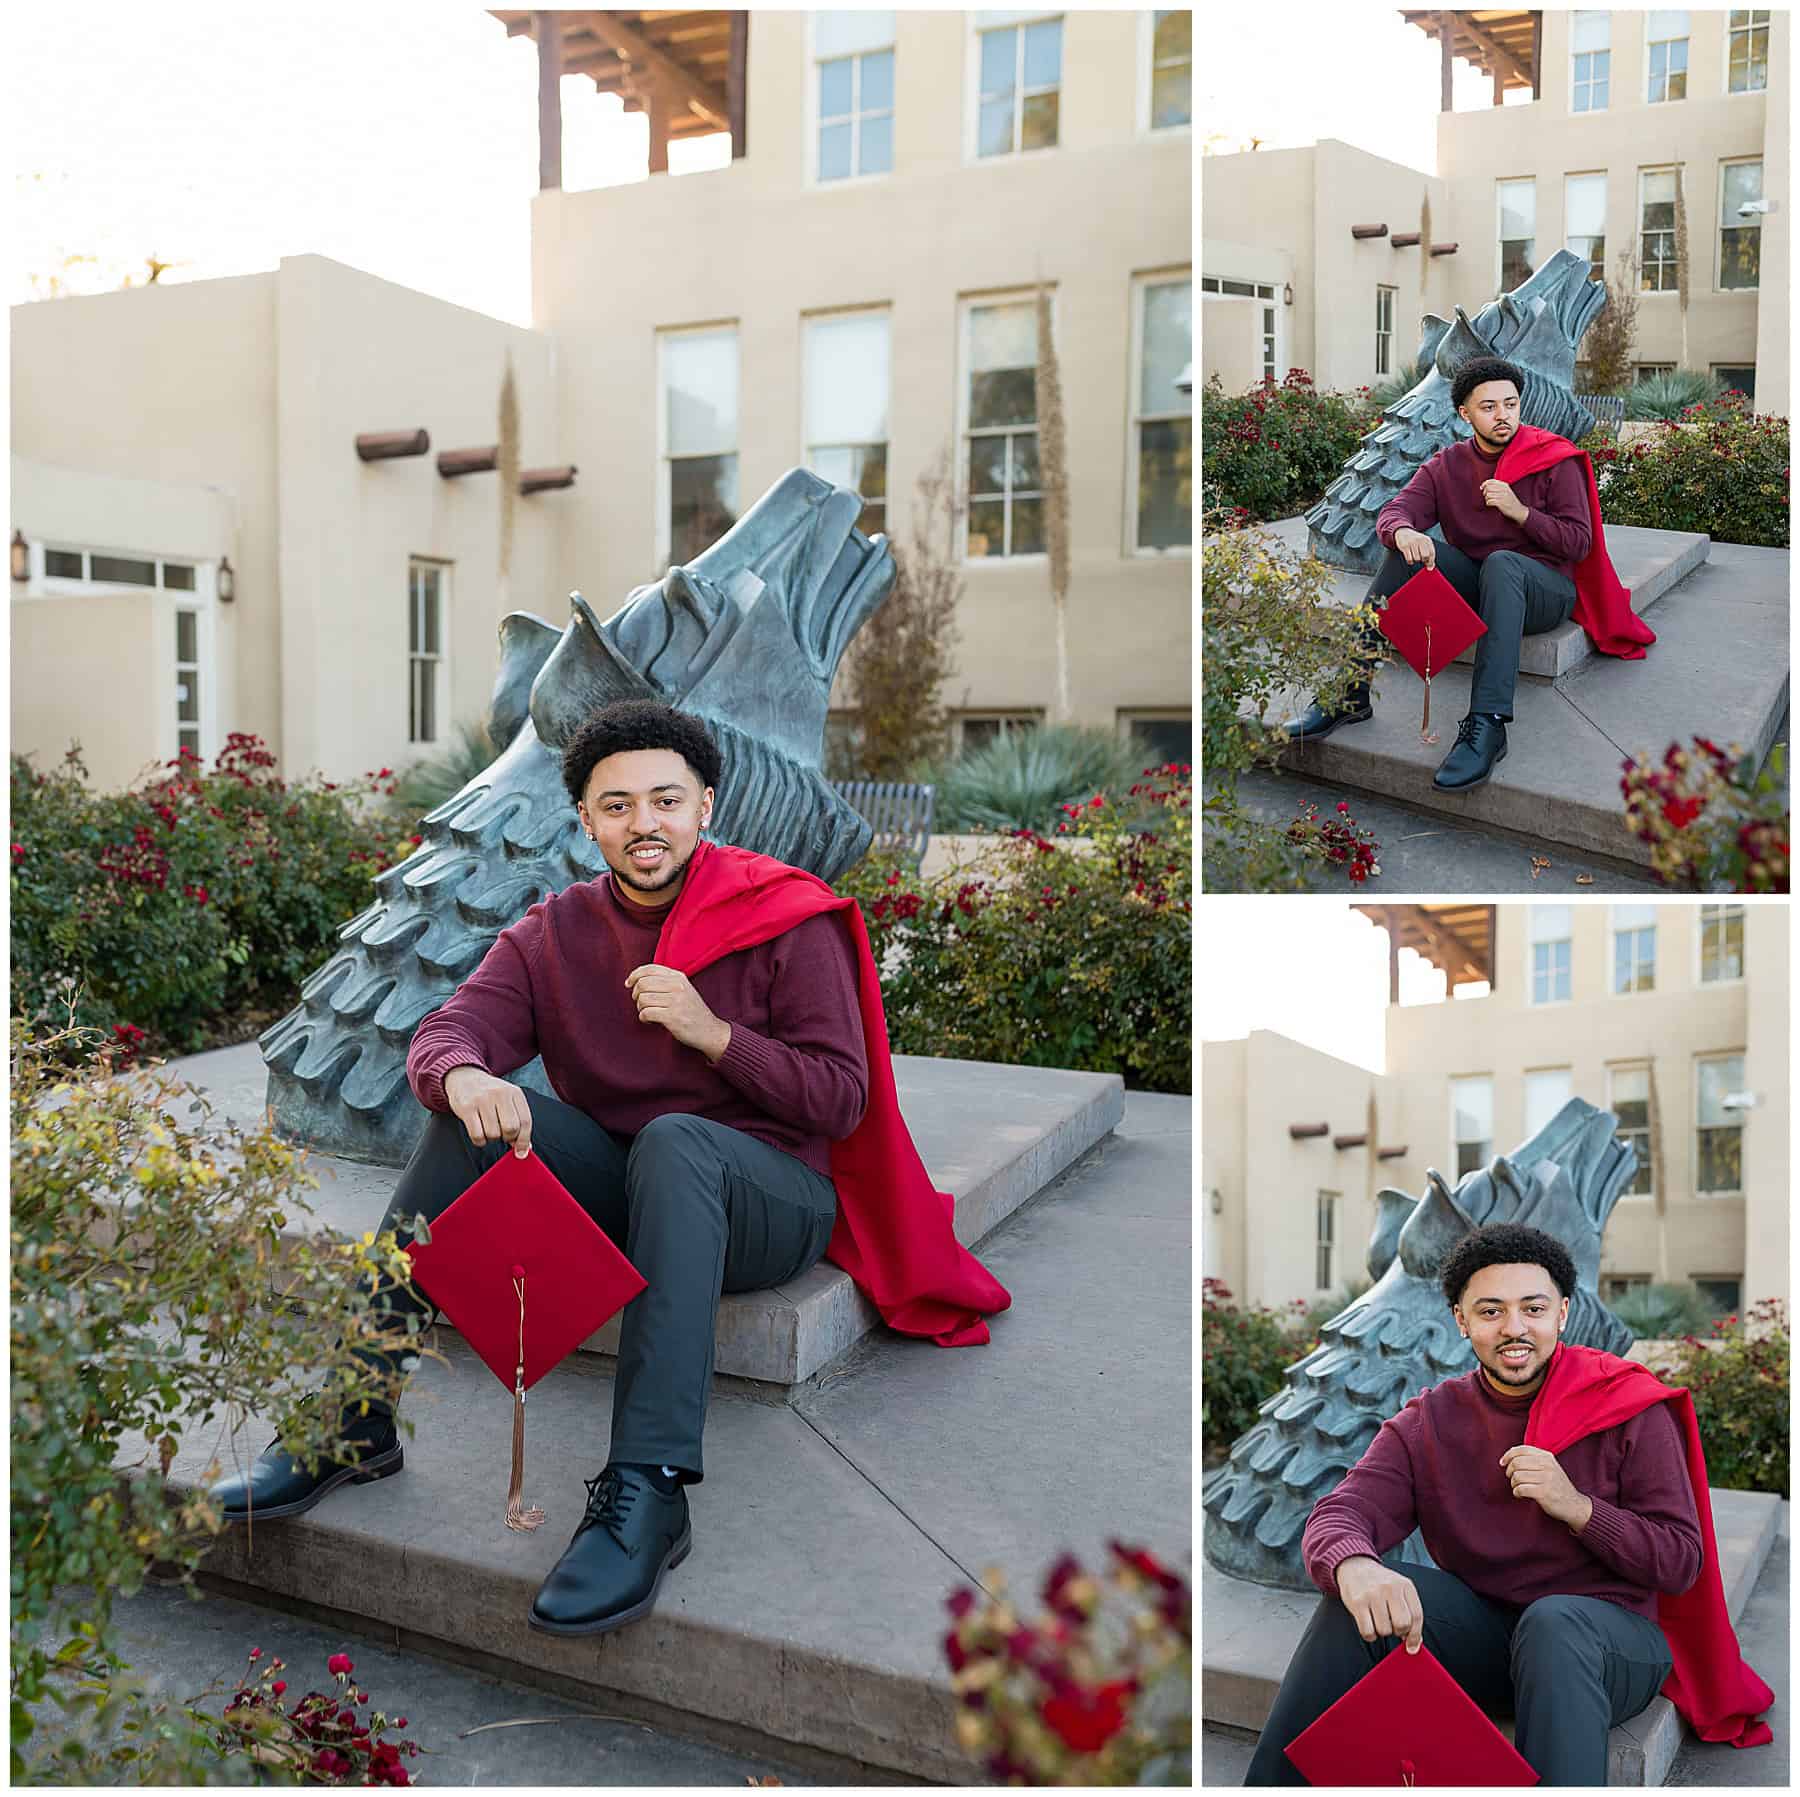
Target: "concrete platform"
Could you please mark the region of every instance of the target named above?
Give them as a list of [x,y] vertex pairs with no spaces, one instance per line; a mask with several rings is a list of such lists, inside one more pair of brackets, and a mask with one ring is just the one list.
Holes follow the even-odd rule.
[[[1316,1594],[1275,1590],[1225,1575],[1206,1561],[1202,1573],[1202,1708],[1204,1721],[1260,1732],[1300,1637],[1319,1600]],[[1734,1622],[1743,1610],[1782,1525],[1782,1499],[1766,1494],[1714,1490],[1714,1519],[1727,1606]],[[1672,1704],[1659,1695],[1642,1714],[1610,1731],[1608,1785],[1662,1785],[1683,1741],[1683,1725]],[[1499,1719],[1503,1732],[1512,1735],[1511,1719]]]
[[[986,1347],[955,1350],[879,1334],[784,1406],[717,1391],[709,1411],[704,1484],[690,1489],[696,1545],[646,1620],[608,1636],[567,1641],[528,1630],[528,1604],[581,1516],[581,1481],[605,1460],[612,1363],[576,1355],[535,1387],[528,1425],[526,1495],[549,1513],[540,1532],[516,1535],[502,1524],[512,1422],[508,1394],[452,1337],[443,1366],[426,1361],[404,1410],[417,1429],[400,1476],[342,1489],[305,1517],[230,1534],[208,1558],[204,1575],[261,1601],[355,1617],[398,1645],[440,1653],[614,1712],[694,1716],[730,1730],[743,1751],[797,1743],[913,1778],[968,1784],[977,1773],[953,1744],[951,1692],[940,1646],[949,1591],[1001,1565],[1021,1597],[1065,1548],[1095,1566],[1115,1535],[1188,1565],[1192,1538],[1192,1104],[1186,1098],[1128,1094],[1121,1127],[987,1241],[982,1257],[1015,1298]],[[233,1449],[213,1431],[184,1440],[172,1474],[190,1482]],[[238,1454],[255,1455],[269,1434],[254,1422],[235,1438]]]
[[1486,785],[1463,794],[1441,793],[1431,781],[1467,708],[1470,674],[1456,665],[1433,682],[1433,718],[1441,741],[1429,747],[1418,740],[1423,684],[1404,663],[1386,663],[1376,679],[1375,717],[1316,742],[1290,745],[1282,765],[1347,793],[1366,794],[1480,826],[1510,831],[1553,860],[1558,852],[1608,857],[1628,864],[1648,865],[1648,849],[1625,830],[1620,785],[1622,762],[1642,750],[1659,757],[1671,741],[1687,742],[1696,734],[1766,756],[1786,707],[1789,687],[1788,555],[1786,551],[1714,544],[1707,560],[1659,601],[1654,620],[1659,639],[1641,662],[1591,656],[1564,679],[1519,682],[1506,758]]
[[[1124,1088],[1119,1076],[900,1056],[893,1061],[901,1106],[935,1185],[956,1197],[956,1234],[971,1247],[1114,1128],[1123,1114]],[[720,1305],[715,1366],[720,1375],[789,1388],[815,1376],[878,1326],[878,1316],[841,1269],[822,1263],[786,1286],[724,1297]],[[399,1177],[397,1170],[311,1153],[306,1162],[321,1184],[306,1197],[314,1215],[295,1217],[295,1228],[323,1228],[354,1236],[374,1227],[385,1211]],[[254,1042],[170,1062],[168,1070],[203,1090],[217,1112],[241,1124],[253,1124],[265,1114],[266,1073]],[[614,1318],[583,1345],[586,1353],[616,1354],[619,1320]]]
[[[1678,583],[1708,559],[1710,539],[1703,534],[1608,525],[1605,535],[1616,573],[1630,594],[1633,611],[1641,616]],[[1521,647],[1521,675],[1528,679],[1556,680],[1574,672],[1594,655],[1588,638],[1579,625],[1571,621],[1551,631],[1524,638]],[[1332,601],[1347,607],[1360,602],[1371,578],[1365,574],[1340,572],[1331,584]],[[1295,517],[1263,526],[1290,548],[1305,554],[1309,534],[1303,518]],[[1473,646],[1456,659],[1461,664],[1473,666]]]

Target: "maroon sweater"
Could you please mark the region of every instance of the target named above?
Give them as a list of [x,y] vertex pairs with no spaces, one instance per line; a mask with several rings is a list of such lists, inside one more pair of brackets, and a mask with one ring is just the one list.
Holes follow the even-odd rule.
[[1381,1556],[1419,1527],[1435,1563],[1484,1597],[1518,1607],[1552,1594],[1599,1597],[1656,1620],[1658,1592],[1685,1592],[1699,1576],[1703,1551],[1694,1500],[1677,1425],[1659,1403],[1621,1425],[1584,1437],[1556,1457],[1575,1488],[1594,1502],[1591,1518],[1579,1537],[1528,1498],[1514,1498],[1500,1458],[1509,1448],[1523,1443],[1533,1396],[1500,1398],[1478,1371],[1431,1387],[1383,1424],[1360,1461],[1314,1509],[1302,1537],[1307,1573],[1327,1596],[1335,1596],[1337,1565],[1355,1555]]
[[1440,523],[1447,542],[1477,561],[1503,549],[1524,553],[1573,579],[1574,565],[1585,559],[1593,543],[1586,474],[1581,457],[1571,457],[1547,469],[1508,483],[1528,512],[1523,525],[1514,524],[1498,510],[1484,505],[1481,483],[1494,477],[1498,458],[1487,458],[1470,438],[1454,444],[1430,458],[1383,508],[1377,519],[1377,536],[1386,548],[1394,548],[1394,533],[1403,527],[1423,532]]
[[407,1072],[414,1093],[429,1110],[447,1112],[443,1075],[464,1063],[504,1076],[540,1054],[556,1095],[616,1134],[631,1136],[657,1116],[677,1112],[702,1116],[762,1140],[830,1177],[830,1142],[850,1135],[863,1115],[868,1081],[856,962],[846,928],[835,916],[819,914],[760,946],[725,956],[693,977],[693,986],[715,1015],[731,1026],[730,1044],[716,1064],[676,1041],[660,1023],[641,1023],[624,980],[633,969],[653,961],[667,908],[649,909],[623,897],[607,873],[541,901],[499,936],[481,963],[444,1005],[421,1021],[408,1052]]

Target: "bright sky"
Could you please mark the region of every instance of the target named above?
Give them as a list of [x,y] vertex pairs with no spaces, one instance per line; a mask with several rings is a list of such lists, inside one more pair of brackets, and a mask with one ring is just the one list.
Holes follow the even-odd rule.
[[[9,8],[6,105],[16,183],[8,302],[40,297],[52,274],[72,293],[113,290],[151,254],[174,265],[161,279],[171,282],[271,270],[283,256],[314,252],[521,325],[529,322],[529,203],[537,188],[536,46],[463,0],[382,0],[382,4],[193,0],[84,0],[84,4]],[[573,191],[647,176],[648,120],[574,76],[563,81],[564,186]],[[729,139],[721,135],[670,146],[672,175],[729,161]]]
[[[1396,7],[1357,0],[1302,7],[1282,1],[1258,6],[1218,5],[1198,9],[1196,59],[1200,142],[1216,154],[1247,150],[1254,135],[1267,148],[1300,147],[1331,137],[1427,173],[1437,173],[1436,138],[1441,66],[1438,42],[1402,20]],[[1492,79],[1461,60],[1454,64],[1454,105],[1459,112],[1491,108]],[[1530,100],[1529,89],[1509,95],[1509,105]]]

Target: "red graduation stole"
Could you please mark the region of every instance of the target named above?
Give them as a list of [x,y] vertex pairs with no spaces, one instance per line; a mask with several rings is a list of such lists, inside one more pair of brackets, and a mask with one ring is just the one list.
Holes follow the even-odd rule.
[[1658,1594],[1658,1619],[1670,1648],[1674,1667],[1662,1690],[1702,1739],[1746,1748],[1771,1742],[1770,1726],[1755,1719],[1773,1705],[1774,1693],[1744,1660],[1724,1601],[1705,1463],[1690,1392],[1666,1385],[1647,1368],[1599,1350],[1562,1343],[1529,1415],[1524,1443],[1556,1454],[1576,1440],[1627,1421],[1658,1402],[1669,1403],[1681,1434],[1700,1527],[1704,1559],[1697,1582],[1681,1595]]
[[1644,659],[1646,646],[1656,641],[1655,633],[1632,609],[1628,591],[1619,580],[1606,551],[1600,502],[1591,460],[1577,445],[1554,433],[1522,424],[1502,451],[1495,468],[1495,478],[1512,482],[1579,455],[1586,476],[1592,537],[1589,553],[1573,570],[1577,594],[1574,614],[1598,652],[1626,659]]
[[831,1175],[839,1200],[837,1221],[826,1252],[873,1302],[889,1328],[931,1338],[942,1346],[978,1345],[991,1339],[983,1316],[1010,1308],[1010,1294],[953,1235],[954,1199],[934,1189],[899,1109],[876,966],[860,908],[808,872],[734,846],[701,843],[688,866],[685,883],[660,931],[658,960],[690,977],[728,954],[761,945],[816,914],[838,911],[849,929],[859,964],[859,998],[868,1067],[868,1099],[864,1117],[850,1137],[830,1144]]

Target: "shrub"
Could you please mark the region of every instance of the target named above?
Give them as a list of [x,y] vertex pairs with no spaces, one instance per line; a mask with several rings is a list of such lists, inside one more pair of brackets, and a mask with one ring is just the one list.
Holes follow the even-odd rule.
[[1625,417],[1629,420],[1678,420],[1693,407],[1717,399],[1723,391],[1722,383],[1710,372],[1682,369],[1641,378],[1626,391]]
[[1709,1345],[1693,1335],[1657,1358],[1655,1369],[1666,1382],[1686,1387],[1692,1394],[1711,1488],[1761,1491],[1786,1498],[1789,1494],[1789,1439],[1790,1367],[1789,1333],[1785,1304],[1772,1299],[1759,1302],[1750,1312],[1748,1329],[1739,1329],[1736,1315],[1713,1322]]
[[1191,1089],[1191,1005],[1192,785],[1188,768],[1173,766],[1152,772],[1117,801],[1099,793],[1066,811],[1055,839],[1024,831],[987,844],[973,862],[927,879],[887,857],[867,857],[839,885],[861,903],[881,976],[890,1040],[895,1052],[1120,1073],[1132,1088],[1182,1093]]
[[1239,1309],[1228,1286],[1210,1277],[1203,1281],[1201,1422],[1203,1453],[1225,1453],[1234,1441],[1256,1423],[1259,1406],[1281,1389],[1285,1371],[1314,1346],[1319,1338],[1304,1301],[1296,1299],[1282,1312],[1263,1306]]
[[938,781],[933,827],[940,831],[1051,830],[1063,805],[1096,792],[1120,791],[1135,779],[1142,767],[1143,751],[1138,745],[1103,729],[1048,726],[1007,732],[949,765]]
[[1784,418],[1755,414],[1734,401],[1706,416],[1696,412],[1683,421],[1698,428],[1679,428],[1673,421],[1655,436],[1625,444],[1598,442],[1590,449],[1607,524],[1708,533],[1715,541],[1779,548],[1789,547],[1789,422]]
[[1632,1288],[1619,1298],[1608,1301],[1607,1308],[1641,1340],[1666,1340],[1710,1328],[1715,1312],[1697,1288],[1684,1284],[1658,1284]]
[[[178,1117],[194,1093],[162,1075],[114,1076],[111,1056],[90,1059],[96,1037],[73,1032],[34,1037],[14,1025],[11,1114],[12,1680],[13,1780],[22,1780],[33,1705],[49,1697],[73,1718],[103,1724],[134,1703],[109,1631],[113,1599],[137,1591],[150,1564],[168,1562],[190,1577],[221,1517],[202,1488],[175,1493],[165,1483],[181,1435],[218,1426],[218,1439],[251,1409],[281,1420],[283,1441],[304,1459],[337,1449],[341,1407],[398,1395],[398,1378],[377,1374],[352,1356],[378,1338],[365,1289],[375,1278],[404,1279],[408,1263],[390,1233],[349,1244],[303,1231],[284,1237],[304,1177],[292,1150],[271,1134]],[[73,1059],[74,1076],[56,1082],[56,1066]]]
[[386,813],[399,834],[401,825],[409,832],[415,821],[447,801],[490,766],[500,752],[490,737],[485,719],[461,723],[440,755],[414,762],[396,776]]
[[1364,411],[1369,414],[1380,413],[1400,400],[1429,373],[1432,362],[1418,362],[1404,367],[1392,375],[1380,378],[1360,394]]
[[1202,400],[1203,510],[1240,510],[1252,518],[1273,521],[1308,509],[1339,474],[1369,424],[1360,397],[1318,391],[1304,371],[1293,370],[1278,387],[1270,377],[1246,393],[1227,395],[1216,375],[1207,383]]
[[1688,890],[1787,893],[1790,882],[1789,811],[1784,777],[1785,745],[1775,745],[1764,768],[1733,746],[1729,752],[1698,736],[1691,751],[1671,742],[1659,765],[1643,754],[1623,764],[1621,784],[1628,830],[1651,847],[1652,868],[1663,883]]
[[223,1014],[271,997],[278,1007],[331,950],[341,924],[369,903],[371,877],[412,845],[389,845],[358,802],[391,789],[391,769],[346,788],[314,777],[291,785],[275,775],[273,758],[255,737],[234,734],[210,773],[186,752],[142,786],[111,794],[90,790],[77,750],[50,774],[15,756],[11,766],[14,1007],[30,1016],[48,1017],[71,986],[80,994],[76,1022],[116,1033],[121,1042],[183,1051],[205,1044]]

